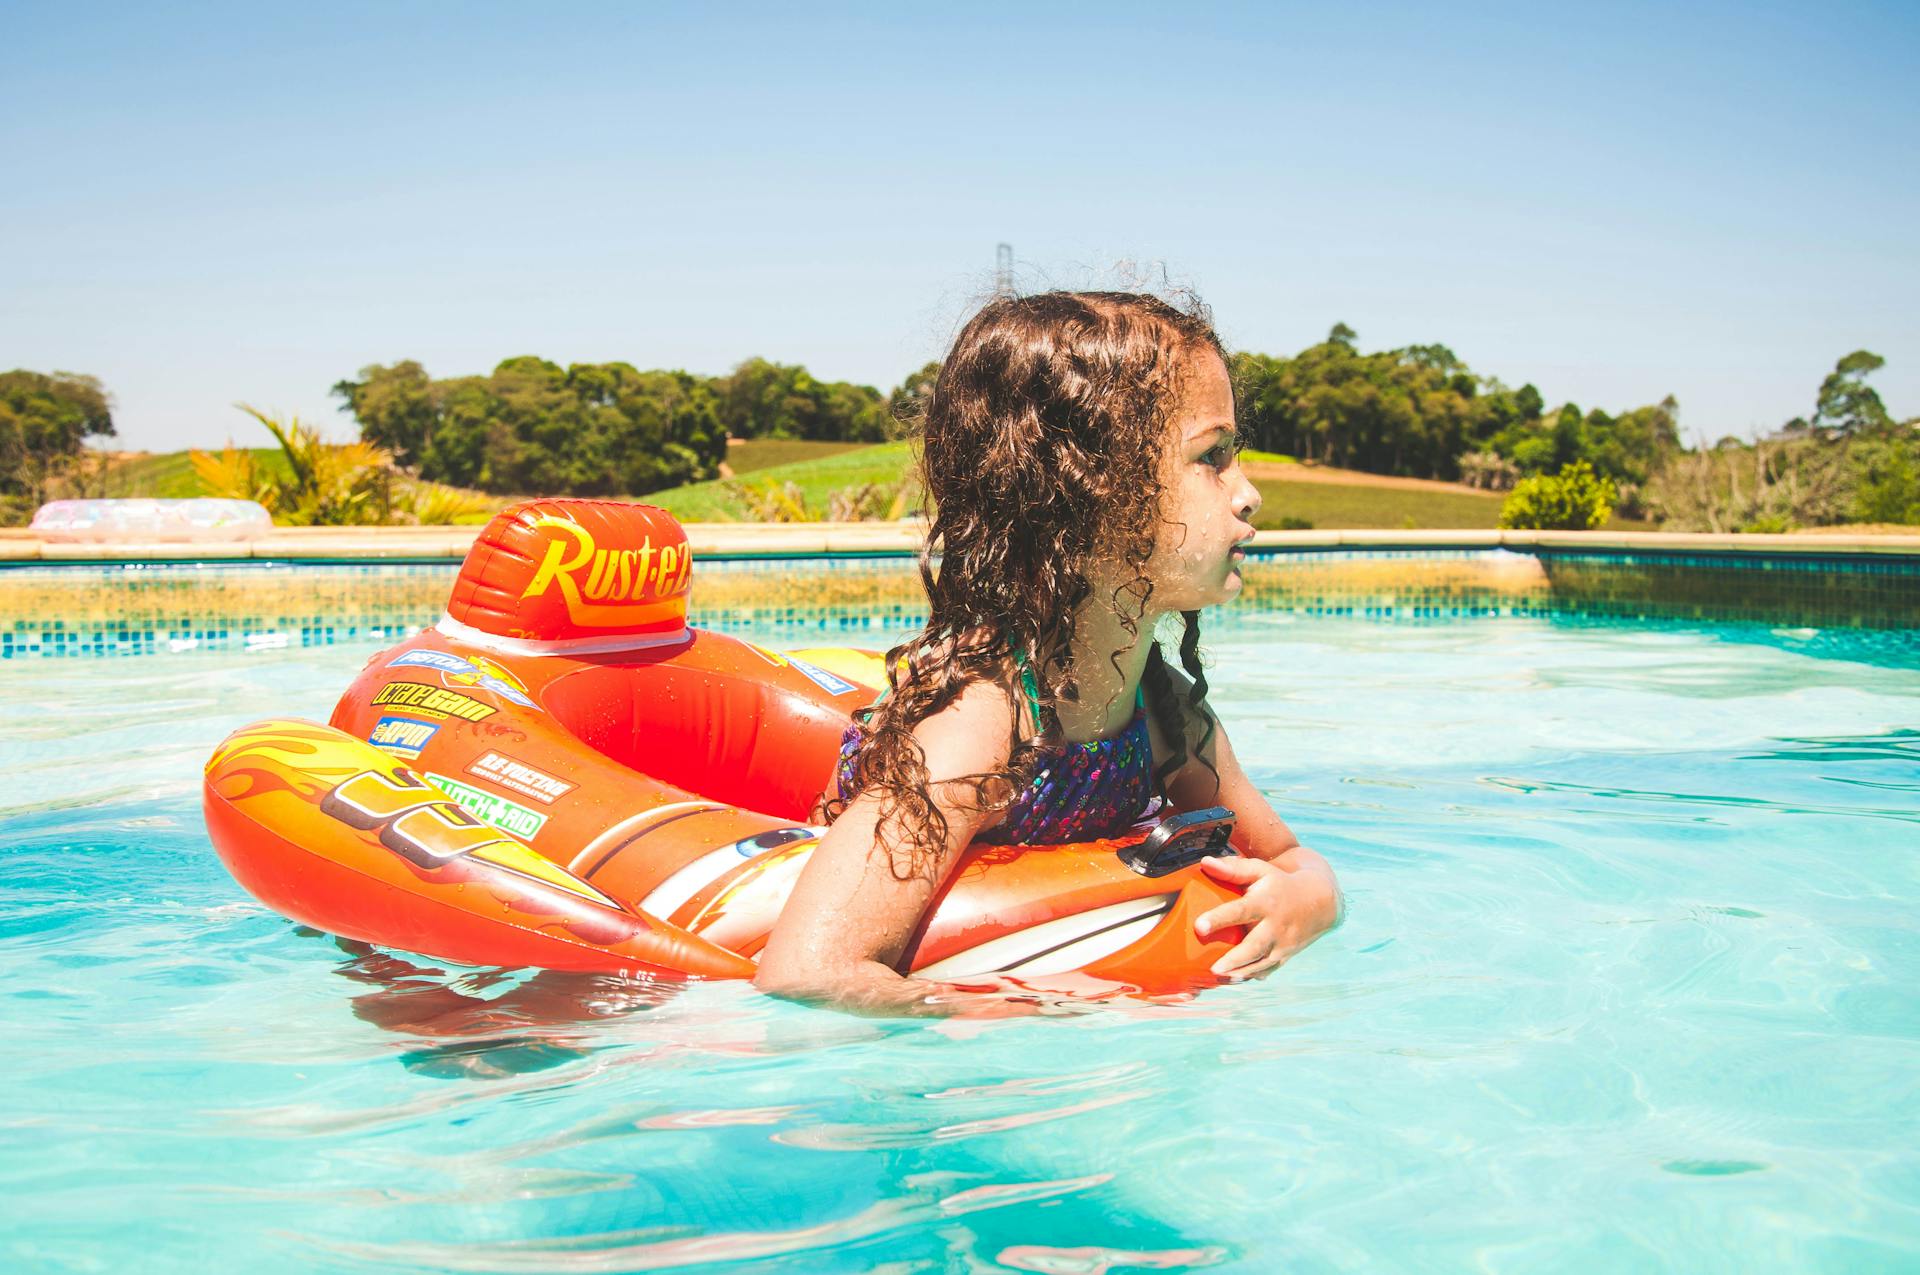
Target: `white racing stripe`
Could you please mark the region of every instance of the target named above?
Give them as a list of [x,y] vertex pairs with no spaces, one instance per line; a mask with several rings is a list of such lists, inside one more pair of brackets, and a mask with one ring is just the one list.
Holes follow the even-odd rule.
[[[747,838],[708,852],[673,873],[659,884],[640,902],[639,907],[651,916],[668,919],[699,891],[748,859],[777,850],[786,850],[801,838],[768,849],[752,845],[753,838]],[[807,830],[817,839],[818,830]]]
[[985,974],[1048,975],[1079,969],[1125,948],[1146,935],[1170,908],[1177,894],[1169,893],[1136,899],[1050,920],[1017,932],[993,939],[912,972],[917,977],[936,979],[963,978]]

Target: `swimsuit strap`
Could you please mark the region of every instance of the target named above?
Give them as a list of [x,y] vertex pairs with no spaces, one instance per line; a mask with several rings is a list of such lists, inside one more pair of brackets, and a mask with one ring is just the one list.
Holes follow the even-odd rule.
[[1022,651],[1010,643],[1012,657],[1020,673],[1022,686],[1032,706],[1034,720],[1044,726],[1046,714],[1041,703],[1036,680],[1032,670],[1029,666]]

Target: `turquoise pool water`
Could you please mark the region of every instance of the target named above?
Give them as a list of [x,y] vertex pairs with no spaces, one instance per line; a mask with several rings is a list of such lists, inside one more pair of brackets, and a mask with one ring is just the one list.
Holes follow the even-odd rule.
[[[215,740],[246,720],[289,711],[321,718],[373,646],[49,661],[0,669],[0,1250],[4,1270],[589,1272],[669,1269],[1103,1272],[1145,1270],[1911,1270],[1920,1264],[1920,933],[1920,639],[1914,634],[1592,625],[1513,619],[1396,625],[1244,614],[1212,636],[1217,697],[1248,768],[1300,833],[1334,861],[1351,899],[1348,923],[1273,977],[1178,1005],[972,1026],[856,1020],[709,984],[666,995],[612,982],[447,969],[393,954],[345,951],[262,910],[225,877],[199,824],[198,767]],[[834,640],[782,629],[773,645]]]

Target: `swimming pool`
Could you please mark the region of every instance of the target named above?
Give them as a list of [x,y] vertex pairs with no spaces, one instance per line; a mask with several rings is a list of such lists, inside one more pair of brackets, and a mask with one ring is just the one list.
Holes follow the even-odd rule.
[[[228,729],[271,712],[321,717],[378,641],[16,662],[0,674],[0,983],[10,1082],[0,1094],[0,1257],[9,1268],[188,1270],[263,1262],[298,1271],[920,1270],[1909,1269],[1920,1259],[1920,1025],[1915,846],[1920,844],[1920,634],[1504,616],[1393,622],[1245,609],[1209,626],[1216,692],[1248,769],[1305,839],[1333,860],[1351,900],[1348,922],[1272,978],[1175,1005],[984,1025],[880,1023],[799,1008],[718,984],[668,994],[611,982],[449,969],[302,934],[240,893],[211,853],[198,817],[198,766]],[[839,624],[768,617],[738,631],[776,646],[849,640]]]

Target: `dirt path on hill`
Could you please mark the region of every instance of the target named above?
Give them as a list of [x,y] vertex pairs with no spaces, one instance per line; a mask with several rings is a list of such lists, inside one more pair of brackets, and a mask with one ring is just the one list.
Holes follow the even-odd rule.
[[1423,490],[1488,497],[1503,495],[1455,482],[1383,475],[1319,465],[1304,465],[1295,463],[1243,462],[1244,471],[1253,479],[1283,482]]

